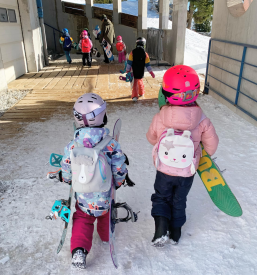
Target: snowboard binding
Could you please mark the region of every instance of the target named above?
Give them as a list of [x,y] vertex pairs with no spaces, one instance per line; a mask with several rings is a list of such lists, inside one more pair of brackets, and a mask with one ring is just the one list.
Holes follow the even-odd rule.
[[50,220],[57,219],[57,217],[60,217],[63,221],[68,223],[69,221],[71,212],[69,208],[70,206],[68,200],[60,199],[62,200],[56,200],[53,206],[52,207],[50,214],[47,217],[46,215],[46,219]]
[[126,77],[120,76],[119,79],[127,82],[132,82],[133,80],[133,73],[132,72],[128,72],[126,75]]
[[[122,203],[114,203],[114,201],[112,201],[111,214],[112,223],[115,224],[122,222],[128,222],[130,219],[132,222],[136,222],[138,219],[138,214],[140,211],[136,213],[135,212],[134,213],[132,209],[126,202]],[[118,208],[124,208],[127,212],[127,216],[123,218],[118,218]]]

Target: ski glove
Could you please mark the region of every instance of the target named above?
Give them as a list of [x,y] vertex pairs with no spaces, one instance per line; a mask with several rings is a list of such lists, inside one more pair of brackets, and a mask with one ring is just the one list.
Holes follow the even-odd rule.
[[129,178],[128,173],[127,172],[125,179],[124,183],[125,181],[126,183],[127,184],[123,186],[129,185],[127,186],[132,187],[136,184]]
[[155,75],[152,70],[150,73],[153,79],[154,77],[155,79]]
[[125,164],[128,165],[129,165],[129,160],[126,154],[124,153],[123,153],[126,158],[125,160]]
[[124,188],[126,186],[133,187],[135,184],[129,177],[127,172],[125,179],[121,185],[120,186],[116,186],[116,190],[120,188],[122,184],[123,186],[124,184]]

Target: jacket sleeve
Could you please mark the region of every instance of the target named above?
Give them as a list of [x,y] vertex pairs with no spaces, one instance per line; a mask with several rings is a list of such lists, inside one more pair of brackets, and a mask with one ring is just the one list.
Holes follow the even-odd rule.
[[218,146],[219,140],[214,127],[209,118],[205,118],[201,123],[201,125],[203,128],[202,137],[201,135],[201,140],[206,151],[210,156],[214,154],[216,151]]
[[62,177],[64,182],[69,183],[71,182],[72,176],[71,169],[70,152],[74,147],[74,143],[72,140],[64,149],[64,153],[61,164],[62,168]]
[[145,67],[146,67],[149,73],[153,70],[152,69],[151,67],[149,55],[146,53],[145,63]]
[[104,36],[104,34],[105,30],[104,25],[102,22],[100,37],[99,35],[99,41],[101,44]]
[[126,72],[130,72],[132,68],[133,60],[133,53],[131,52],[127,61],[127,63]]
[[108,162],[111,166],[114,182],[117,187],[121,186],[124,182],[127,172],[127,168],[125,162],[126,158],[122,151],[119,143],[113,139],[112,139],[108,145],[104,148],[103,153],[104,153],[106,157]]
[[150,144],[154,145],[156,144],[158,140],[157,139],[157,134],[156,127],[157,129],[156,125],[157,127],[158,114],[156,114],[153,118],[152,122],[146,135],[147,139]]
[[79,48],[81,49],[82,38],[79,42]]

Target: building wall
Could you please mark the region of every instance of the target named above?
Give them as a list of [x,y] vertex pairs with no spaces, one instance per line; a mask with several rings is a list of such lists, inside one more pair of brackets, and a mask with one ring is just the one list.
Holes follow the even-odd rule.
[[[79,16],[62,12],[62,5],[61,0],[43,0],[44,18],[44,22],[61,31],[64,27],[68,29],[71,36],[75,42],[79,42],[79,37],[81,33],[84,28],[88,28],[88,21],[87,17]],[[54,41],[53,30],[47,26],[45,26],[47,43],[48,49],[55,50],[55,45]],[[59,42],[60,34],[57,32],[55,32],[56,36],[56,48],[57,52],[62,52],[62,46]],[[72,53],[76,53],[76,50],[72,49]]]
[[0,0],[0,7],[3,8],[15,10],[15,13],[17,22],[0,22],[0,38],[1,36],[0,45],[0,91],[7,91],[7,84],[27,72],[36,72],[42,69],[44,65],[44,59],[43,52],[41,31],[38,17],[36,1],[34,0]]
[[44,66],[43,44],[42,39],[41,30],[38,15],[37,9],[37,5],[35,0],[18,0],[18,4],[20,12],[21,23],[24,42],[26,57],[28,72],[37,72],[43,68]]
[[[256,22],[257,6],[257,1],[253,1],[248,10],[244,14],[239,17],[232,16],[227,7],[227,1],[221,0],[214,0],[214,13],[212,25],[212,38],[225,40],[253,45],[257,46],[257,26]],[[210,90],[210,94],[212,95],[237,113],[245,118],[249,121],[257,125],[256,121],[222,98],[212,91],[215,90],[233,102],[235,103],[236,91],[229,87],[219,82],[212,77],[208,77],[207,81],[214,90]],[[223,55],[226,55],[235,59],[242,60],[243,47],[213,41],[211,50],[216,53]],[[217,55],[211,54],[210,59],[210,63],[239,75],[241,63]],[[237,88],[238,78],[235,76],[210,65],[209,72],[211,75],[234,88]],[[257,117],[257,103],[251,100],[240,93],[238,105]],[[241,85],[241,91],[257,100],[257,86],[245,80],[242,80]],[[245,64],[244,66],[243,77],[256,82],[257,76],[257,68]],[[246,59],[245,61],[257,66],[257,50],[252,49],[248,49],[246,53]]]
[[17,0],[0,0],[0,8],[13,9],[15,10],[16,17],[17,21],[16,23],[12,22],[0,22],[0,75],[0,90],[7,90],[7,84],[18,77],[26,73],[27,69],[25,55],[21,25],[18,7]]

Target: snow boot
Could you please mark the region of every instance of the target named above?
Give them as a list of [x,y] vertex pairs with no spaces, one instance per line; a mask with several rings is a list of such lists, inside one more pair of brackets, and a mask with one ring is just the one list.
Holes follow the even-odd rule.
[[87,251],[80,247],[76,248],[72,251],[72,269],[81,270],[85,269],[86,267],[86,257],[88,253]]
[[169,238],[174,242],[171,244],[175,245],[178,244],[179,240],[181,236],[181,227],[171,227],[170,225],[169,230]]
[[166,217],[160,216],[156,216],[154,217],[155,223],[155,233],[154,237],[152,241],[152,245],[156,247],[163,247],[168,240],[168,229],[169,221]]

